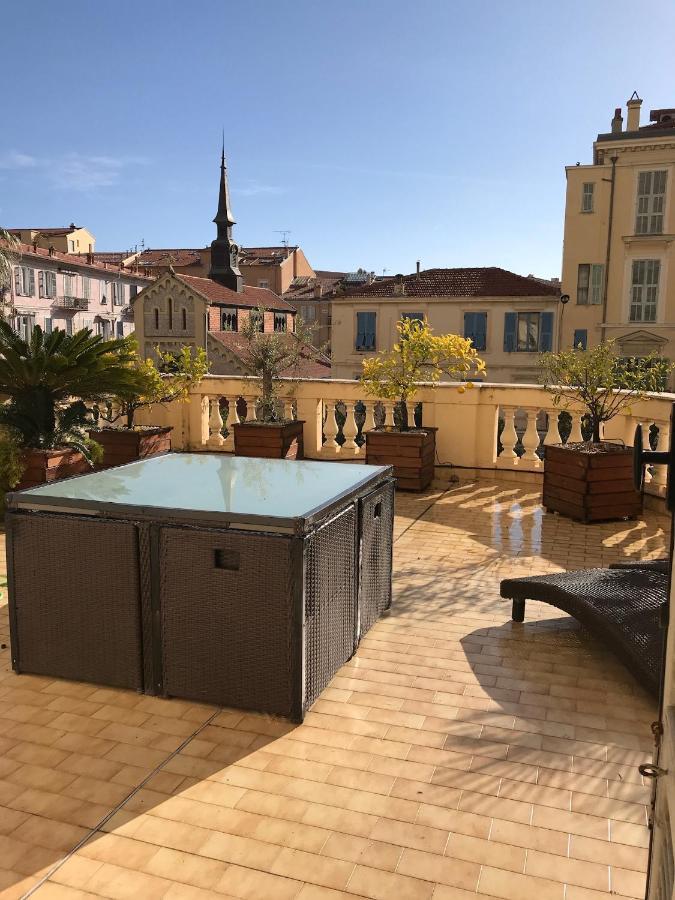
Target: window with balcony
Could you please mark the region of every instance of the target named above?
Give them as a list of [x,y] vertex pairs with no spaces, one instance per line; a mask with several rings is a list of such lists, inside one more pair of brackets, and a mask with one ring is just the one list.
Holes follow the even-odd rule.
[[25,266],[17,266],[14,271],[15,279],[15,294],[21,296],[33,296],[35,292],[35,278],[33,269]]
[[484,351],[486,347],[487,312],[468,312],[464,314],[464,337],[471,340],[474,348],[479,351]]
[[660,273],[660,261],[653,259],[633,260],[632,267],[631,290],[629,320],[633,322],[656,322]]
[[582,188],[582,194],[581,211],[586,213],[594,211],[594,191],[595,183],[591,182],[589,183],[583,183]]
[[40,298],[54,298],[56,295],[56,273],[52,271],[46,270],[38,272],[38,289]]
[[504,352],[546,352],[552,350],[553,312],[509,312],[505,314],[504,335]]
[[663,222],[665,206],[667,175],[667,170],[656,170],[638,172],[635,234],[659,234],[663,232]]
[[578,269],[577,292],[577,305],[601,305],[603,301],[604,287],[604,265],[600,264],[579,264]]
[[274,313],[274,332],[287,332],[287,317],[285,313]]
[[376,349],[376,312],[357,312],[356,317],[356,334],[355,349],[358,351],[371,351]]
[[75,296],[75,276],[68,274],[64,274],[64,296],[69,297]]
[[236,309],[227,309],[221,311],[221,330],[229,332],[238,332],[238,318]]

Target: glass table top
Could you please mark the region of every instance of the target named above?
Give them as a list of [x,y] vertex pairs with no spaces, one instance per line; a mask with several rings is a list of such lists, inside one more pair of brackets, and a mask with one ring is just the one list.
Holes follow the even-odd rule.
[[12,506],[57,506],[64,499],[70,508],[80,501],[84,507],[100,504],[108,508],[115,505],[186,511],[288,519],[301,518],[386,471],[386,467],[343,464],[332,462],[262,459],[198,453],[172,453],[166,455],[17,492],[8,498]]

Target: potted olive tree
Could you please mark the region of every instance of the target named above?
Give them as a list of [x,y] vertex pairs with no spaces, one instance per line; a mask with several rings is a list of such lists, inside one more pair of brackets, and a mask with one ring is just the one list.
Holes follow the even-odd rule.
[[398,487],[418,491],[426,490],[433,478],[435,461],[435,428],[411,425],[408,420],[407,402],[415,393],[420,382],[437,382],[443,377],[464,382],[457,389],[461,392],[472,385],[471,378],[485,373],[485,364],[473,346],[471,340],[454,334],[434,335],[430,326],[417,320],[404,319],[396,323],[400,338],[391,351],[383,351],[374,357],[364,360],[361,381],[367,395],[380,399],[397,401],[399,424],[392,426],[383,425],[366,432],[366,463],[380,465],[393,465]]
[[312,331],[297,318],[294,332],[265,332],[261,330],[264,322],[264,310],[260,309],[248,317],[239,333],[237,352],[247,368],[260,379],[261,394],[257,405],[255,418],[247,416],[246,421],[233,424],[235,452],[239,456],[296,459],[304,457],[303,434],[304,421],[286,418],[283,402],[279,396],[280,377],[292,378],[297,377],[301,363],[322,358],[322,351],[312,345]]
[[556,511],[585,523],[635,517],[642,511],[642,495],[633,487],[632,470],[632,448],[618,442],[602,440],[602,426],[651,392],[662,391],[673,366],[655,353],[642,358],[621,359],[616,355],[613,341],[606,341],[589,350],[574,349],[543,354],[540,359],[542,382],[553,397],[554,406],[566,411],[577,411],[581,408],[584,428],[589,440],[547,446],[545,452],[543,503],[547,511]]
[[103,457],[98,467],[105,468],[165,453],[171,450],[171,426],[138,425],[135,420],[136,413],[142,409],[186,399],[192,386],[196,384],[207,374],[209,367],[205,350],[200,347],[194,351],[188,346],[184,346],[179,353],[157,352],[157,360],[136,358],[133,364],[134,378],[130,380],[124,391],[120,391],[97,407],[97,425],[88,435],[103,447]]
[[1,476],[5,486],[23,488],[87,471],[100,458],[101,448],[88,436],[87,429],[92,423],[92,414],[85,403],[104,400],[113,394],[128,390],[135,382],[133,345],[127,339],[106,340],[85,328],[71,335],[59,329],[45,335],[39,326],[34,327],[30,340],[26,341],[13,331],[6,321],[0,319],[0,392],[9,399],[0,408],[0,425],[4,426],[0,452]]

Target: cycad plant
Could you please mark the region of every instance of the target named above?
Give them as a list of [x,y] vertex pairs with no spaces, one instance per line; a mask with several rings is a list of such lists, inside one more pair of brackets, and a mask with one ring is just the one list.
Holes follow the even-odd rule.
[[47,335],[36,325],[28,342],[13,331],[7,322],[0,320],[0,393],[10,398],[0,409],[0,424],[11,427],[19,434],[21,443],[25,448],[48,449],[72,448],[81,451],[89,461],[95,448],[87,438],[85,428],[92,425],[92,418],[85,401],[105,401],[108,397],[132,390],[137,378],[134,345],[128,338],[107,340],[85,328],[71,335],[58,329]]

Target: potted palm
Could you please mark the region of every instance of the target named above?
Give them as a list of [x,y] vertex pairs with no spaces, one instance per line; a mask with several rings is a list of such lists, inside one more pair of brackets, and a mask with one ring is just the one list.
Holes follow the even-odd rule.
[[256,314],[250,315],[241,328],[237,352],[247,368],[260,379],[261,394],[256,409],[256,417],[234,424],[235,453],[239,456],[296,459],[304,457],[303,434],[304,421],[291,419],[285,415],[284,404],[279,395],[280,377],[297,377],[300,366],[304,361],[320,359],[322,352],[312,345],[312,330],[308,328],[297,318],[294,332],[265,332],[260,329],[264,319],[264,309],[259,309]]
[[603,425],[652,392],[663,390],[673,366],[655,353],[642,358],[621,359],[616,355],[613,341],[606,341],[589,350],[574,349],[542,354],[540,361],[542,382],[553,398],[554,405],[565,411],[581,409],[587,440],[546,446],[542,503],[548,511],[555,511],[585,523],[636,517],[642,510],[642,495],[634,489],[632,471],[632,449],[619,442],[602,440]]
[[0,457],[3,463],[3,478],[9,486],[23,488],[87,471],[100,455],[100,448],[86,433],[93,420],[86,402],[100,401],[117,392],[127,390],[135,377],[131,366],[134,356],[133,346],[127,339],[105,340],[87,328],[70,335],[58,329],[47,335],[36,325],[29,340],[25,342],[4,320],[0,320],[0,392],[9,399],[0,409],[0,425],[4,427]]
[[157,360],[136,358],[133,364],[134,376],[125,387],[103,403],[98,405],[96,411],[96,428],[89,431],[89,436],[103,447],[103,457],[98,467],[107,468],[171,451],[171,426],[138,425],[135,416],[139,410],[186,399],[192,386],[196,384],[207,374],[209,367],[205,350],[200,348],[193,351],[189,346],[185,346],[177,353],[157,351]]
[[397,323],[399,339],[391,351],[383,351],[374,357],[364,360],[361,381],[367,395],[380,399],[397,401],[399,423],[394,426],[381,426],[366,432],[366,463],[380,465],[393,465],[398,487],[418,491],[426,490],[433,478],[435,461],[435,428],[411,426],[408,420],[407,402],[415,393],[420,382],[436,383],[443,377],[463,381],[458,390],[462,392],[473,385],[470,378],[485,374],[485,364],[473,346],[471,340],[454,334],[434,335],[430,326],[417,320],[405,319]]

